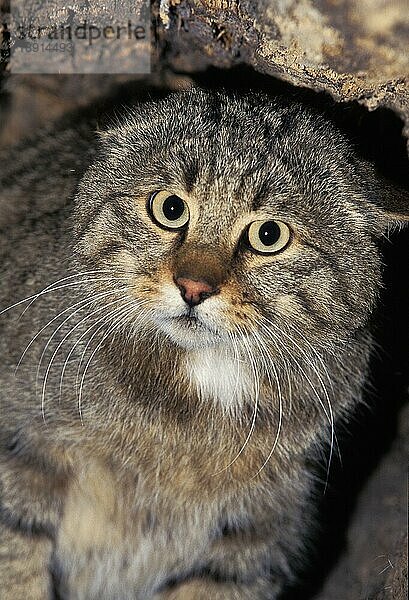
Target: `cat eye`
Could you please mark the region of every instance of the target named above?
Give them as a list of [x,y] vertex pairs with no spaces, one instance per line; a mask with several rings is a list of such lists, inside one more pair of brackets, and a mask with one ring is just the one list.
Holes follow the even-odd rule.
[[164,191],[157,191],[151,195],[149,202],[149,211],[153,220],[160,226],[163,228],[173,230],[178,230],[186,226],[189,220],[189,209],[185,201],[177,195]]
[[252,222],[246,231],[247,244],[251,250],[261,254],[275,254],[285,249],[291,241],[292,234],[290,228],[284,223],[280,221],[270,220]]

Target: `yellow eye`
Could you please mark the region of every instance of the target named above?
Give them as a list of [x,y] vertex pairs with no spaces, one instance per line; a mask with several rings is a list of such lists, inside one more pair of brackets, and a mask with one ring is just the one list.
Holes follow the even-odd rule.
[[174,230],[178,230],[186,226],[189,220],[189,208],[184,200],[178,196],[165,191],[157,191],[151,195],[149,202],[149,211],[153,220],[160,226],[166,229]]
[[261,254],[275,254],[285,249],[291,241],[292,234],[290,228],[284,223],[280,221],[270,220],[266,220],[264,221],[256,221],[250,224],[247,230],[247,242],[250,249]]

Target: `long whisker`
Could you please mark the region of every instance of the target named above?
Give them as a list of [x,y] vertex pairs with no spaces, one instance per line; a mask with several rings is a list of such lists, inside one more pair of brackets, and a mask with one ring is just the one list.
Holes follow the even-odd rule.
[[[286,325],[301,337],[304,343],[306,343],[309,348],[316,358],[320,364],[333,393],[334,393],[334,384],[330,377],[328,369],[321,356],[314,347],[301,332],[296,330],[291,323],[287,322]],[[320,381],[322,387],[326,396],[326,399],[330,410],[332,410],[331,403],[325,386],[321,379],[319,372],[316,373]],[[334,441],[339,459],[342,465],[342,460],[340,448],[335,430],[334,428]],[[337,358],[335,354],[331,352],[332,358]]]
[[[49,337],[44,347],[38,363],[36,379],[36,391],[37,389],[37,384],[39,377],[42,363],[47,350],[50,344],[54,338],[66,323],[78,313],[88,306],[93,304],[95,301],[100,299],[99,295],[89,298],[89,297],[85,299],[84,303],[80,303],[80,306],[73,311],[54,329],[52,334]],[[105,297],[105,292],[101,293],[101,297]],[[101,311],[103,308],[101,306]]]
[[[41,400],[41,408],[44,422],[45,420],[45,414],[44,410],[45,406],[45,395],[48,377],[53,363],[56,356],[59,350],[62,346],[66,340],[82,323],[88,319],[94,314],[110,306],[123,300],[121,297],[103,306],[98,308],[79,321],[74,327],[72,327],[59,343],[56,348],[51,357],[48,365],[46,370],[43,382]],[[63,325],[66,322],[71,318],[78,312],[84,308],[83,306],[72,313],[64,321],[54,332],[48,341],[45,350],[50,343],[50,342],[57,332]],[[40,359],[40,365],[44,354],[44,350],[42,356]]]
[[[44,294],[48,293],[74,285],[78,285],[87,281],[88,280],[82,280],[79,282],[70,283],[62,286],[53,287],[58,284],[78,276],[84,275],[88,273],[93,273],[106,272],[104,271],[88,271],[90,272],[78,273],[74,274],[58,280],[47,286],[40,291],[32,295],[12,304],[5,308],[0,311],[0,316],[10,310],[26,302],[30,302],[30,305],[26,308],[28,309],[32,302]],[[24,314],[24,310],[22,314]]]
[[16,367],[15,371],[16,373],[29,349],[35,341],[41,334],[47,328],[64,314],[70,310],[79,306],[83,304],[86,305],[87,301],[91,300],[100,299],[105,296],[112,294],[112,291],[107,291],[96,296],[94,295],[81,300],[78,302],[66,308],[50,320],[47,324],[43,326],[31,340],[26,347],[19,360]]
[[94,357],[104,342],[115,330],[119,326],[128,319],[129,315],[128,316],[127,310],[129,306],[134,305],[135,310],[139,309],[141,305],[145,304],[149,302],[148,300],[138,303],[134,300],[123,307],[120,308],[119,312],[121,316],[105,334],[91,354],[87,362],[83,372],[79,389],[78,404],[78,410],[80,417],[81,422],[83,425],[82,402],[82,398],[84,385],[87,372],[89,368]]
[[82,335],[80,339],[84,337],[87,332],[95,326],[101,323],[100,327],[94,332],[88,341],[82,353],[77,370],[75,386],[78,387],[80,371],[87,351],[96,335],[105,325],[105,318],[109,317],[117,312],[121,311],[122,313],[122,308],[126,308],[130,305],[134,305],[134,304],[142,306],[142,305],[147,303],[147,300],[136,301],[134,297],[130,302],[131,303],[126,303],[123,307],[117,308],[112,311],[107,315],[105,315],[101,318],[95,323]]
[[119,278],[115,278],[111,276],[109,277],[99,277],[83,279],[79,281],[76,281],[53,287],[42,292],[29,303],[27,307],[23,310],[19,317],[20,320],[24,315],[38,298],[38,297],[63,289],[70,287],[80,286],[84,284],[107,281],[111,282],[116,281],[123,281]]
[[266,361],[265,357],[269,357],[269,364],[272,368],[276,380],[279,403],[279,421],[277,426],[277,430],[273,445],[268,455],[258,471],[254,474],[252,478],[257,477],[265,467],[267,465],[277,446],[282,427],[283,411],[283,399],[281,387],[276,367],[269,356],[268,350],[264,342],[257,332],[253,332],[257,343],[262,351],[260,352],[265,368],[266,375],[269,383],[269,389],[272,390],[273,388],[268,367]]
[[234,464],[245,449],[254,431],[258,412],[258,400],[260,391],[259,384],[259,380],[257,370],[251,350],[248,345],[245,335],[241,337],[243,345],[250,362],[250,364],[254,379],[254,394],[255,398],[254,403],[254,409],[251,422],[250,429],[244,442],[241,448],[232,461],[220,470],[212,475],[217,475],[231,467]]
[[[316,375],[324,393],[327,404],[328,404],[329,416],[322,404],[322,401],[319,400],[325,414],[330,421],[331,431],[331,440],[330,453],[328,461],[326,489],[328,481],[330,465],[332,460],[334,443],[335,441],[339,450],[338,443],[335,432],[333,412],[331,402],[325,385],[323,381],[320,373],[313,363],[309,360],[306,354],[300,346],[295,342],[294,338],[292,338],[280,329],[280,332],[286,336],[296,347],[304,356]],[[298,365],[300,369],[300,365],[298,364]],[[274,325],[273,323],[270,324]]]
[[[77,347],[81,342],[89,333],[93,328],[103,321],[113,313],[109,312],[108,315],[104,315],[95,322],[90,325],[86,330],[75,342],[71,348],[64,362],[60,377],[59,394],[61,400],[62,392],[63,382],[66,369],[68,365],[70,359],[73,353]],[[95,334],[88,340],[88,341],[81,358],[80,367],[82,363],[82,358],[87,350]],[[99,331],[100,327],[96,330]]]
[[[323,389],[328,406],[328,413],[323,403],[321,398],[311,380],[297,360],[296,362],[298,367],[308,383],[322,408],[324,413],[328,420],[331,428],[331,438],[330,451],[327,468],[327,475],[325,489],[325,491],[328,483],[330,466],[332,461],[334,442],[336,438],[333,411],[329,396],[320,374],[316,367],[309,359],[302,348],[286,333],[269,319],[265,317],[263,318],[280,334],[286,336],[302,354],[317,377]],[[265,333],[267,331],[271,331],[271,329],[263,324]]]
[[329,376],[329,373],[327,367],[324,362],[320,354],[308,340],[305,335],[303,335],[301,331],[297,330],[289,321],[285,325],[295,333],[299,335],[303,341],[308,347],[317,359],[320,364],[327,379],[329,384],[333,391],[333,382]]

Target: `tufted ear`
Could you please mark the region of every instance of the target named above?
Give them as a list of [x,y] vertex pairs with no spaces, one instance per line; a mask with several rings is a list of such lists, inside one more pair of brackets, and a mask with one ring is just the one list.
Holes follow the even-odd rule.
[[397,184],[378,172],[374,165],[366,161],[358,160],[354,165],[355,175],[357,175],[362,187],[366,192],[367,201],[379,211],[378,216],[382,220],[381,228],[395,225],[402,226],[409,222],[409,190]]
[[368,199],[372,205],[376,207],[382,215],[385,227],[397,225],[402,226],[409,222],[409,190],[404,188],[385,178],[375,171],[374,167],[366,164],[360,174],[364,174],[363,181],[369,195]]
[[404,223],[409,221],[409,191],[391,184],[388,182],[387,184],[382,186],[381,193],[378,203],[386,215],[387,218],[392,224],[398,222]]

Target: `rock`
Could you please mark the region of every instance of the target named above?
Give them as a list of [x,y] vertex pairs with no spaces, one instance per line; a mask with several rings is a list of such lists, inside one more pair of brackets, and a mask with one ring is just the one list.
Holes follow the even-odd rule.
[[161,60],[181,71],[193,72],[208,66],[228,67],[244,63],[263,73],[274,76],[296,85],[327,92],[338,102],[357,101],[372,110],[380,106],[391,108],[405,120],[407,137],[409,133],[409,55],[408,49],[409,27],[409,13],[405,2],[388,3],[383,0],[222,0],[162,0],[157,15],[156,33],[162,45]]
[[[262,73],[282,79],[294,85],[327,92],[338,102],[357,101],[371,110],[381,106],[394,110],[405,122],[405,136],[409,137],[409,54],[407,50],[409,34],[409,12],[404,1],[391,3],[380,0],[153,0],[152,5],[152,38],[155,47],[152,56],[152,68],[156,73],[170,67],[182,73],[195,73],[209,66],[228,68],[240,64],[247,64]],[[42,4],[38,18],[50,25],[57,24],[59,19],[58,2],[54,1]],[[133,54],[125,51],[121,56],[121,69],[133,80],[135,69]],[[89,12],[94,20],[105,18],[108,10],[105,2],[99,1],[90,5]],[[73,0],[70,4],[71,14],[81,16],[84,9],[81,0]],[[83,85],[77,102],[93,96],[91,88],[88,95]],[[4,26],[7,19],[3,16],[0,34],[4,43],[7,32]],[[0,0],[0,7],[6,12],[7,2]],[[143,0],[137,0],[138,7]]]

